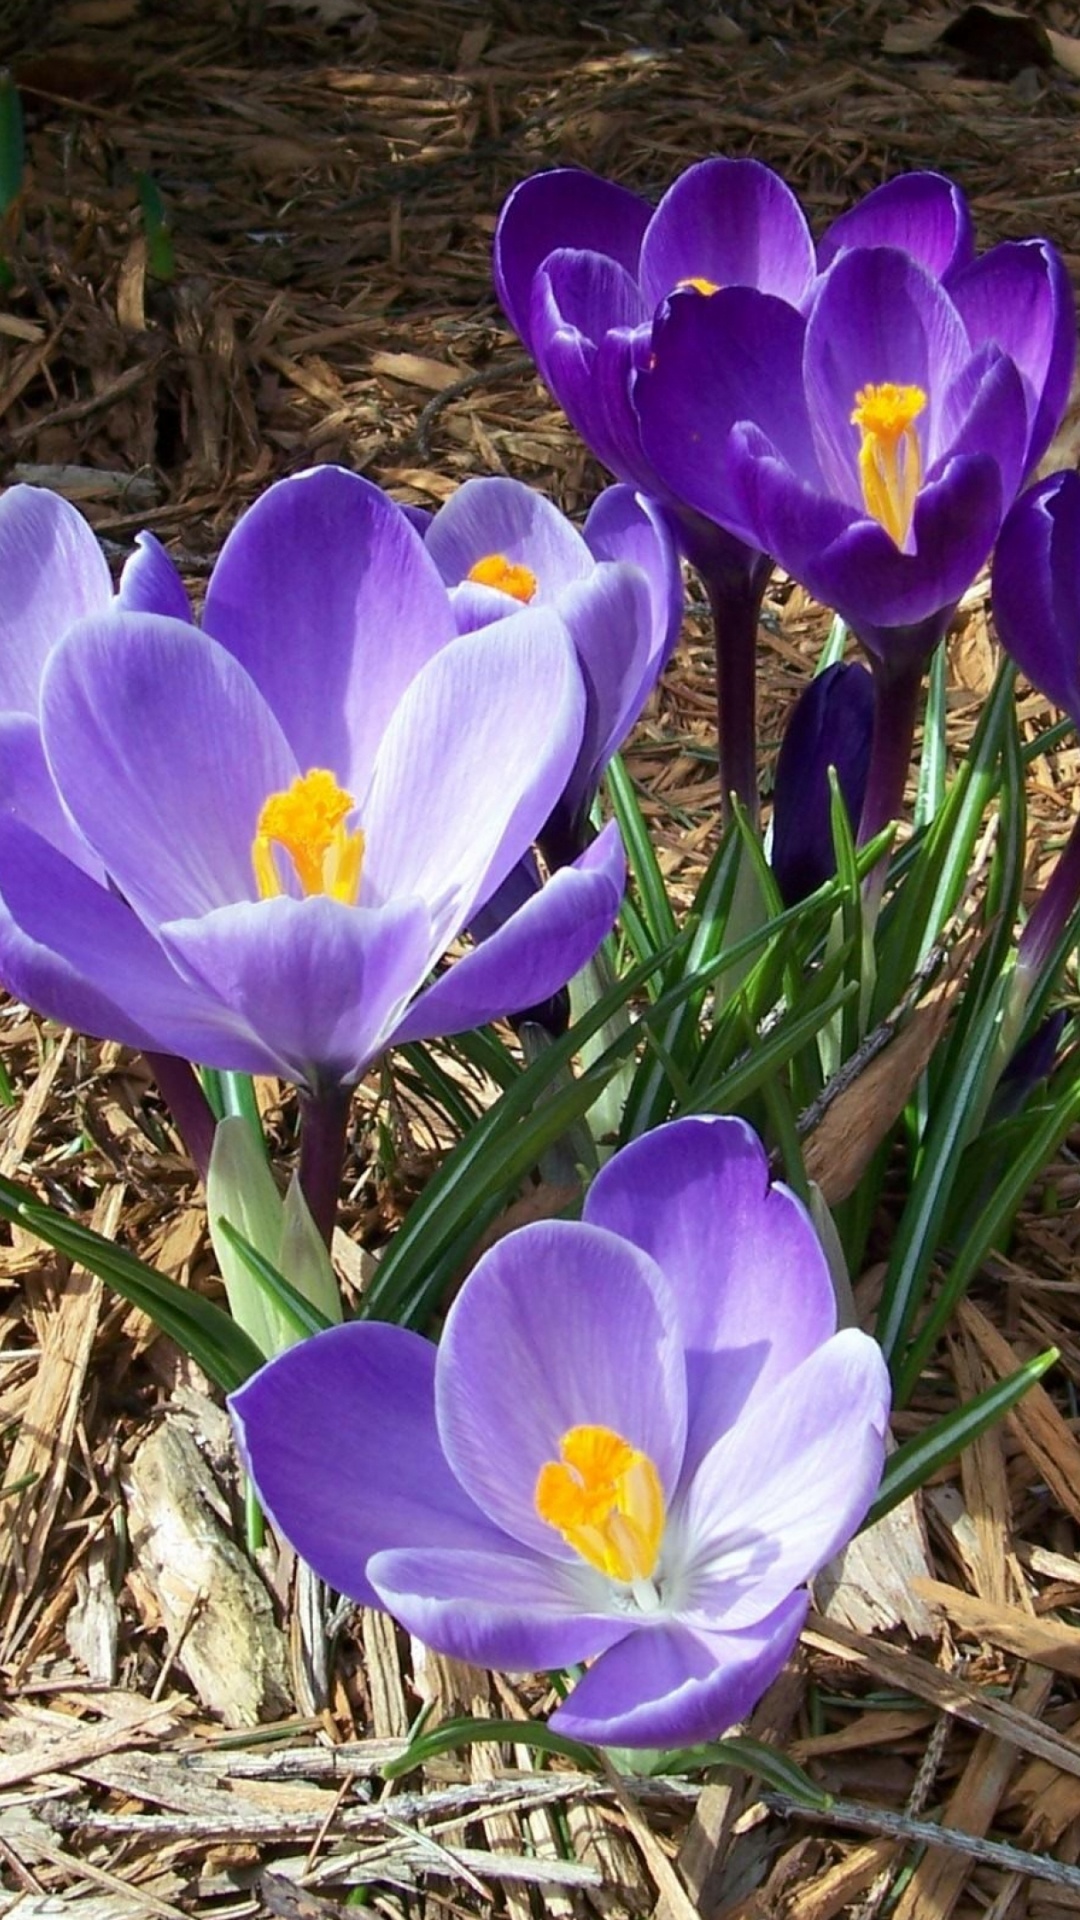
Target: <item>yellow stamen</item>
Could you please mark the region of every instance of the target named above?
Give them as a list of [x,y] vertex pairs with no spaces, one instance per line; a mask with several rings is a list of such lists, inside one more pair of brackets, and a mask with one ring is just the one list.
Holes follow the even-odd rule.
[[278,846],[289,856],[304,895],[324,894],[350,905],[355,904],[359,890],[365,843],[363,831],[346,832],[345,821],[356,805],[352,795],[341,788],[330,771],[318,767],[295,779],[289,788],[270,794],[261,808],[252,845],[252,860],[260,898],[272,898],[284,892],[273,845]]
[[678,280],[675,290],[681,290],[692,289],[706,296],[714,294],[720,290],[719,285],[707,278],[696,276],[691,276]]
[[538,585],[536,576],[523,564],[512,562],[502,553],[492,553],[482,557],[471,567],[467,576],[468,580],[495,588],[525,604],[530,603],[536,594]]
[[927,395],[919,386],[888,383],[866,386],[857,392],[851,421],[863,434],[858,458],[861,486],[867,511],[887,530],[899,548],[906,544],[923,475],[922,452],[914,422],[927,406]]
[[664,1498],[657,1470],[652,1460],[608,1427],[583,1425],[568,1430],[559,1441],[561,1461],[549,1461],[540,1469],[534,1495],[536,1510],[589,1564],[616,1581],[630,1584],[650,1581],[658,1559],[665,1521]]

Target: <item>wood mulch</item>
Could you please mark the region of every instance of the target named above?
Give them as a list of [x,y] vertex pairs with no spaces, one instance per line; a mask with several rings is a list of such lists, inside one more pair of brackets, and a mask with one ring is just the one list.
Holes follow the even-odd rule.
[[[838,1798],[829,1814],[793,1814],[739,1776],[634,1783],[545,1763],[524,1744],[461,1748],[391,1786],[380,1777],[421,1708],[523,1719],[550,1704],[539,1691],[427,1657],[376,1614],[341,1619],[326,1663],[323,1596],[269,1545],[256,1575],[237,1547],[237,1491],[226,1422],[197,1373],[139,1313],[19,1231],[0,1251],[0,1914],[325,1916],[351,1894],[384,1913],[633,1916],[893,1920],[1050,1920],[1080,1909],[1080,1447],[1073,1383],[1080,1377],[1080,1167],[1066,1150],[954,1326],[899,1437],[1053,1342],[1063,1365],[931,1489],[885,1556],[911,1573],[905,1591],[829,1601],[752,1723]],[[133,0],[0,0],[0,57],[12,64],[27,114],[27,188],[0,241],[14,278],[0,312],[0,477],[52,484],[83,507],[117,559],[147,525],[175,551],[197,591],[236,513],[277,475],[336,460],[429,507],[474,473],[515,473],[580,514],[604,480],[522,358],[490,292],[489,243],[502,197],[524,173],[557,162],[585,165],[656,196],[681,167],[708,152],[753,153],[785,172],[819,226],[891,172],[920,165],[948,170],[971,194],[982,242],[1046,231],[1080,272],[1080,80],[974,25],[974,51],[886,52],[918,8],[831,0],[598,0],[589,8],[547,0],[180,0],[167,10]],[[0,1166],[192,1284],[215,1286],[199,1196],[139,1060],[48,1027],[9,1005],[0,1026],[13,1101],[0,1130]],[[717,833],[712,670],[698,609],[630,756],[675,894],[686,895]],[[362,1287],[369,1247],[400,1219],[431,1161],[422,1116],[374,1082],[361,1103],[337,1250],[346,1286]],[[775,582],[762,627],[762,735],[770,751],[822,638],[824,618],[789,581]],[[955,751],[962,752],[994,672],[984,584],[971,594],[950,652]],[[1033,766],[1033,882],[1068,829],[1077,801],[1078,753],[1069,746]],[[138,208],[144,175],[156,185],[172,228],[176,277],[155,279]],[[296,1122],[281,1088],[260,1086],[268,1127],[286,1157]],[[1080,35],[1080,7],[1045,4],[1040,24]],[[1030,740],[1052,717],[1029,693],[1021,717]],[[925,1822],[956,1831],[956,1845],[926,1844]],[[368,1156],[368,1128],[382,1099],[378,1154]]]

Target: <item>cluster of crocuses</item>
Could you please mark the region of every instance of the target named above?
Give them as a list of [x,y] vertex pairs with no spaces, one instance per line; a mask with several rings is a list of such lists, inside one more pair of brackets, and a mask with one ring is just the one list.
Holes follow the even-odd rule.
[[[1080,720],[1080,478],[1020,493],[1063,412],[1073,361],[1073,309],[1061,260],[1042,240],[976,254],[963,196],[936,174],[891,181],[814,241],[791,191],[758,162],[713,160],[687,171],[654,210],[621,187],[568,170],[535,177],[512,194],[497,228],[496,281],[507,312],[576,426],[617,478],[578,532],[542,497],[510,480],[470,481],[431,519],[399,508],[364,479],[327,467],[278,483],[242,518],[221,551],[198,623],[163,549],[143,535],[115,594],[92,533],[62,501],[18,488],[0,501],[0,978],[24,1000],[69,1024],[146,1049],[203,1164],[212,1133],[190,1063],[293,1080],[304,1111],[300,1183],[324,1239],[330,1238],[350,1089],[388,1046],[471,1027],[548,1001],[592,955],[617,916],[623,854],[613,826],[591,838],[590,812],[605,765],[634,723],[676,641],[683,607],[679,551],[700,571],[716,618],[722,787],[756,820],[755,633],[764,582],[777,562],[852,625],[871,662],[824,673],[792,720],[779,765],[774,861],[785,899],[811,891],[827,866],[830,763],[864,841],[900,808],[924,664],[1000,534],[995,600],[1002,634],[1031,675]],[[833,1285],[817,1233],[743,1121],[709,1116],[672,1122],[615,1155],[591,1186],[581,1219],[531,1225],[500,1240],[465,1280],[438,1346],[389,1324],[347,1323],[280,1352],[232,1401],[246,1461],[267,1511],[319,1574],[450,1654],[512,1670],[588,1665],[555,1724],[593,1742],[652,1746],[710,1738],[743,1716],[789,1655],[807,1610],[804,1583],[850,1536],[873,1500],[883,1460],[889,1382],[875,1342],[837,1324]],[[332,1279],[302,1204],[277,1195],[224,1122],[211,1179],[250,1187],[239,1221],[333,1306]],[[1073,847],[1021,944],[1021,965],[1038,972],[1078,886]],[[260,1309],[265,1349],[293,1335]]]

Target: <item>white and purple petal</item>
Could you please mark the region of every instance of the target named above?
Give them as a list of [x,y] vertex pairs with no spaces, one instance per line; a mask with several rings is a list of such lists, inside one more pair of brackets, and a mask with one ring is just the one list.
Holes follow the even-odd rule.
[[41,676],[49,654],[68,629],[83,618],[105,610],[113,599],[109,570],[93,530],[79,512],[59,495],[26,484],[9,488],[0,500],[0,578],[3,582],[3,600],[0,609],[0,710],[37,715]]
[[573,1563],[578,1557],[535,1509],[535,1486],[542,1466],[560,1457],[560,1440],[576,1425],[607,1426],[652,1459],[666,1494],[673,1492],[682,1466],[687,1414],[685,1369],[678,1324],[660,1272],[647,1256],[612,1234],[583,1224],[559,1221],[530,1225],[504,1239],[482,1257],[448,1315],[436,1378],[436,1413],[443,1445],[458,1480],[490,1519],[531,1550]]
[[435,1346],[409,1330],[373,1322],[351,1322],[296,1345],[253,1376],[229,1400],[242,1454],[267,1513],[310,1566],[333,1588],[365,1604],[381,1604],[366,1575],[371,1556],[421,1540],[430,1548],[452,1547],[462,1551],[498,1551],[502,1538],[463,1492],[447,1465],[437,1434],[434,1415]]
[[324,466],[274,484],[242,517],[224,545],[209,584],[202,626],[243,664],[283,728],[302,772],[326,766],[347,790],[358,792],[367,784],[378,741],[412,678],[455,636],[456,626],[445,588],[420,536],[402,510],[373,484],[340,468]]
[[162,616],[117,613],[82,623],[51,655],[42,686],[42,731],[50,768],[73,818],[126,900],[151,924],[174,920],[256,896],[251,850],[261,809],[268,795],[288,786],[299,770],[274,715],[244,669],[227,651],[196,630]]
[[461,1032],[543,1003],[560,990],[594,953],[616,919],[625,883],[625,858],[617,827],[611,822],[578,860],[552,876],[543,886],[528,887],[525,901],[477,946],[451,964],[411,1005],[391,1034],[393,1044]]
[[555,612],[524,610],[508,620],[459,638],[416,677],[397,707],[379,745],[371,788],[360,800],[360,822],[367,838],[361,898],[375,903],[404,894],[422,897],[432,917],[431,966],[532,842],[563,791],[578,754],[584,719],[585,694],[568,634]]
[[425,538],[426,547],[448,588],[466,581],[474,564],[493,553],[528,569],[536,579],[535,605],[551,604],[568,585],[586,578],[592,571],[592,558],[583,537],[546,496],[516,480],[499,476],[468,479],[434,516]]
[[835,1297],[825,1255],[809,1217],[789,1188],[770,1182],[767,1158],[754,1131],[735,1117],[699,1116],[667,1124],[627,1145],[601,1169],[586,1198],[583,1220],[618,1234],[651,1256],[663,1273],[678,1314],[687,1363],[690,1416],[684,1479],[719,1436],[835,1333]]
[[592,1665],[551,1719],[553,1730],[593,1744],[629,1747],[675,1747],[715,1740],[746,1717],[787,1661],[797,1642],[808,1609],[808,1595],[799,1591],[790,1595],[766,1618],[736,1632],[708,1631],[673,1622],[638,1628]]
[[435,1650],[476,1665],[514,1671],[530,1671],[573,1664],[604,1651],[627,1635],[630,1618],[612,1606],[609,1584],[579,1560],[576,1565],[531,1553],[502,1534],[498,1545],[486,1551],[423,1544],[378,1554],[370,1564],[370,1579],[383,1605],[412,1633]]
[[852,1328],[832,1336],[766,1394],[757,1397],[703,1459],[670,1518],[671,1539],[664,1551],[674,1590],[672,1602],[688,1620],[726,1630],[745,1627],[767,1615],[849,1540],[868,1510],[880,1483],[890,1400],[889,1375],[879,1346],[866,1335]]
[[[429,917],[422,900],[398,897],[377,909],[346,905],[322,894],[298,901],[287,897],[223,907],[196,917],[163,923],[158,933],[176,968],[207,998],[235,1016],[263,1045],[263,1063],[256,1071],[275,1073],[317,1091],[355,1082],[385,1045],[427,970],[432,942]],[[227,1069],[236,1064],[221,1051],[199,1055],[206,1065]]]

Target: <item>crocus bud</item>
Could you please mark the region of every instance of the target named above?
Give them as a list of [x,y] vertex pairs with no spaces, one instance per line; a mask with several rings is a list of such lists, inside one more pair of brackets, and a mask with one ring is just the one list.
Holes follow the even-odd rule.
[[297,1341],[296,1328],[261,1287],[219,1225],[223,1218],[329,1321],[340,1322],[342,1313],[338,1286],[328,1254],[294,1175],[283,1201],[266,1158],[246,1118],[229,1115],[216,1128],[207,1182],[208,1227],[233,1317],[268,1359]]
[[774,785],[772,865],[783,901],[789,907],[813,892],[835,874],[828,768],[835,767],[841,793],[852,821],[859,821],[868,774],[873,718],[873,687],[870,673],[860,665],[837,663],[816,677],[801,695],[791,715],[778,756]]

